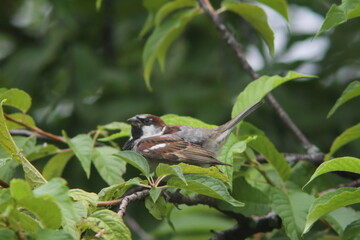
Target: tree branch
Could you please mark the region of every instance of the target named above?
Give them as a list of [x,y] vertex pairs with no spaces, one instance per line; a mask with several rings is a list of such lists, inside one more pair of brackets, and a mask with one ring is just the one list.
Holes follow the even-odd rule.
[[10,185],[8,185],[10,184],[0,179],[0,186],[3,188],[9,188]]
[[[299,161],[301,160],[310,162],[316,165],[320,165],[323,161],[325,155],[321,153],[313,154],[307,154],[289,153],[282,153],[282,154],[290,165],[294,165],[295,164]],[[265,158],[261,155],[257,155],[256,157],[259,163],[265,163],[267,162]]]
[[123,198],[120,205],[119,210],[117,214],[120,216],[123,216],[125,213],[127,207],[130,202],[141,200],[148,196],[150,191],[149,189],[144,189],[146,190],[139,191],[127,196],[123,197]]
[[[212,6],[209,0],[198,0],[201,7],[205,12],[211,19],[213,23],[220,32],[224,40],[232,49],[245,70],[250,75],[253,80],[258,79],[260,76],[256,73],[247,60],[243,52],[239,43],[236,39],[234,35],[230,32],[222,22],[220,18],[215,11]],[[319,153],[319,149],[311,143],[292,120],[289,116],[280,105],[270,92],[267,96],[268,101],[270,102],[279,117],[292,132],[309,154]]]
[[23,126],[27,129],[35,132],[41,135],[56,141],[58,141],[66,143],[66,141],[63,137],[59,136],[57,136],[48,132],[43,131],[43,130],[36,127],[31,126],[23,122],[13,118],[9,115],[5,113],[4,114],[5,118],[22,126]]

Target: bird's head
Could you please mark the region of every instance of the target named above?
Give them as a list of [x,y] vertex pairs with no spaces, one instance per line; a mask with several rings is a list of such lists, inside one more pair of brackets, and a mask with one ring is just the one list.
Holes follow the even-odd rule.
[[132,136],[134,139],[160,135],[164,129],[166,125],[162,119],[161,118],[154,115],[148,114],[140,114],[135,116],[128,119],[127,121],[131,124],[132,128]]

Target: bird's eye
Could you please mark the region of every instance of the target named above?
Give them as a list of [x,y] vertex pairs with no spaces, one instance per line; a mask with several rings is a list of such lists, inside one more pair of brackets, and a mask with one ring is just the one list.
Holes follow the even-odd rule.
[[149,118],[145,118],[144,120],[143,118],[143,123],[146,125],[150,125],[151,123],[151,119]]

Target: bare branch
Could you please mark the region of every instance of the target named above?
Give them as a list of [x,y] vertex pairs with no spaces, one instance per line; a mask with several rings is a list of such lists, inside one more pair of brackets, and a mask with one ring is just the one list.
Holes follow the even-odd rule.
[[340,188],[349,187],[360,187],[360,178],[358,179],[348,183],[342,184],[339,185],[334,188],[329,189],[321,192],[319,194],[320,196],[330,192],[332,192]]
[[[316,165],[320,165],[323,161],[324,157],[324,154],[320,153],[316,154],[307,154],[289,153],[281,153],[290,164],[290,165],[294,165],[296,163],[301,160],[310,162]],[[256,157],[257,159],[260,163],[264,163],[267,162],[265,158],[261,155],[257,155]]]
[[[260,77],[259,74],[256,73],[247,60],[243,52],[239,43],[234,36],[227,28],[222,22],[220,18],[216,12],[213,8],[209,0],[198,0],[201,7],[205,12],[209,16],[216,27],[220,32],[224,40],[231,48],[234,52],[243,67],[251,77],[254,80]],[[278,116],[293,133],[307,151],[309,154],[318,153],[319,149],[311,143],[293,121],[276,100],[270,92],[267,96],[268,101],[270,102]]]
[[10,185],[8,185],[10,184],[0,179],[0,186],[3,188],[9,188]]
[[148,196],[150,191],[149,189],[145,189],[145,190],[140,191],[124,197],[121,202],[118,213],[116,213],[120,216],[123,216],[125,213],[127,207],[130,202],[141,200]]

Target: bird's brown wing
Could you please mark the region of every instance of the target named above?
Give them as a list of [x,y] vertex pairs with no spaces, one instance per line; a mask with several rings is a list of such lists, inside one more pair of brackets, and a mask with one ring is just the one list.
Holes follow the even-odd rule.
[[136,151],[142,155],[146,158],[153,160],[158,160],[162,162],[167,162],[173,164],[182,163],[180,162],[196,165],[228,165],[218,160],[217,161],[215,154],[199,146],[199,145],[184,141],[180,138],[176,137],[171,137],[168,135],[163,136],[153,137],[144,139],[139,142],[136,147]]

